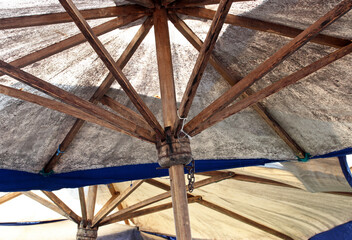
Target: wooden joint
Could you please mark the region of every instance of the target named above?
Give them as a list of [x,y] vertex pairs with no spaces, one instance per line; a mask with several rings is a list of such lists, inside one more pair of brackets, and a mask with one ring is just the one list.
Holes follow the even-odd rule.
[[190,140],[187,138],[176,138],[173,136],[167,136],[166,140],[157,142],[156,146],[158,153],[158,162],[161,167],[169,167],[175,165],[185,165],[189,164],[192,160],[192,156],[190,144]]

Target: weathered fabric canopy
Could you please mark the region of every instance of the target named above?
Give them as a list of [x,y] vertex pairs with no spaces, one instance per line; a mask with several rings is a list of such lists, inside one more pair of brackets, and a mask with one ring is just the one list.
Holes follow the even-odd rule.
[[[264,100],[263,106],[268,113],[306,153],[316,156],[351,147],[351,94],[350,78],[352,69],[350,55],[345,57]],[[1,39],[1,60],[20,67],[27,72],[83,99],[89,100],[106,76],[108,70],[88,43],[65,45],[64,41],[80,32],[73,22],[31,27],[12,28],[11,21],[4,21]],[[75,120],[70,116],[1,94],[1,148],[0,156],[2,169],[39,173],[57,151]],[[267,124],[254,110],[248,108],[217,124],[191,139],[191,146],[194,159],[248,159],[295,160],[297,155]],[[56,173],[158,162],[154,145],[91,123],[85,123],[53,169]],[[266,28],[265,32],[252,29],[225,24],[215,47],[214,54],[219,62],[235,80],[246,75],[288,42],[290,38],[271,33],[279,31]],[[303,30],[339,2],[316,3],[314,8],[307,7],[311,2],[299,3],[288,1],[234,2],[229,13],[252,18]],[[154,36],[149,33],[129,61],[123,71],[127,78],[160,122],[162,117]],[[177,102],[180,102],[198,54],[197,50],[169,22],[173,66]],[[334,51],[334,47],[313,43],[308,43],[253,86],[253,90],[259,90]],[[210,65],[206,70],[201,81],[186,123],[229,89],[229,85]],[[100,39],[114,59],[118,59],[146,17],[140,17],[136,22],[102,35]],[[58,12],[63,12],[61,5],[55,1],[34,2],[28,1],[25,5],[2,1],[1,14],[3,18]],[[351,14],[347,13],[321,33],[336,37],[337,41],[348,42],[351,37]],[[204,39],[211,22],[179,14],[197,35]],[[115,81],[106,95],[132,109],[133,105]],[[8,76],[2,76],[1,81],[2,85],[45,96],[34,89]],[[78,9],[109,7],[124,4],[109,1],[76,2]],[[204,9],[198,13],[192,8],[175,8],[176,12],[186,12],[190,15],[201,15]],[[111,19],[88,20],[92,28]],[[42,48],[44,53],[37,57]],[[60,50],[52,50],[53,45]]]
[[[345,156],[352,153],[352,78],[352,11],[352,1],[272,0],[242,1],[190,0],[162,1],[143,0],[123,1],[99,0],[86,1],[56,0],[0,1],[0,191],[53,190],[167,176],[167,169],[159,169],[162,158],[170,160],[164,167],[186,165],[193,157],[196,172],[221,170],[280,162],[281,171],[289,172],[305,190],[312,192],[351,192],[352,178]],[[276,229],[295,239],[306,238],[347,221],[347,216],[338,215],[333,223],[309,229],[300,235],[285,229]],[[223,200],[228,209],[233,207],[232,195],[227,195]],[[342,204],[331,207],[323,205],[329,212],[334,207],[342,211]],[[275,171],[266,178],[276,179]],[[260,185],[250,191],[260,192]],[[312,214],[318,212],[314,203]],[[277,218],[277,222],[283,222],[282,216]],[[275,190],[267,190],[270,196]],[[263,214],[262,224],[267,221]],[[161,228],[153,231],[165,231]]]

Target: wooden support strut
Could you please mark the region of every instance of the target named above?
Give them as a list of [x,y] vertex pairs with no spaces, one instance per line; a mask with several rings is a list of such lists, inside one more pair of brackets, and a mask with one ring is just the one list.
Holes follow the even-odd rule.
[[[122,54],[116,64],[122,69],[123,69],[136,50],[143,40],[151,28],[152,26],[153,18],[148,17],[137,32],[125,50]],[[98,88],[89,101],[93,103],[93,104],[97,104],[98,102],[110,88],[114,80],[113,76],[110,72]],[[78,118],[73,125],[60,145],[60,148],[65,152],[68,147],[75,137],[84,123],[84,120]],[[54,167],[63,154],[54,153],[46,165],[45,164],[44,171],[47,173],[51,171]]]
[[0,60],[0,71],[16,79],[53,97],[59,99],[72,106],[90,115],[97,117],[97,118],[114,126],[122,132],[129,135],[133,136],[138,137],[145,140],[150,139],[151,132],[147,130],[137,126],[137,125],[110,112],[78,97],[68,92],[34,76]]
[[144,181],[145,180],[137,180],[132,183],[132,186],[129,187],[123,192],[118,196],[111,199],[113,201],[108,201],[102,208],[94,217],[93,221],[92,222],[92,227],[98,226],[98,225],[102,220],[105,216],[106,216],[119,204],[124,200],[138,188]]
[[2,204],[15,198],[23,194],[20,192],[10,192],[12,193],[8,193],[0,197],[0,204]]
[[[292,150],[299,158],[304,158],[305,152],[301,146],[299,146],[271,115],[261,103],[257,103],[254,105],[252,105],[253,108],[263,119],[278,135]],[[169,12],[169,18],[175,26],[192,45],[199,51],[203,43],[199,37],[175,14],[173,12]],[[242,79],[238,73],[231,72],[212,54],[210,57],[209,62],[229,84],[232,86]],[[245,98],[252,94],[250,88],[246,92],[242,93],[241,97]]]
[[[152,179],[146,179],[145,182],[152,185],[167,191],[167,192],[157,195],[130,206],[115,213],[106,217],[101,221],[100,226],[116,222],[124,215],[135,211],[139,209],[160,201],[165,199],[171,197],[171,194],[170,187],[156,180]],[[225,173],[220,173],[215,176],[199,181],[197,181],[194,185],[194,189],[198,188],[217,182],[230,178],[234,177],[234,173],[230,172],[223,172]]]
[[51,202],[45,199],[30,191],[26,191],[28,192],[23,192],[21,193],[27,197],[28,197],[44,206],[61,215],[67,218],[69,218],[69,216],[63,211],[61,209]]
[[218,37],[232,3],[230,0],[222,0],[218,7],[213,19],[205,40],[201,48],[197,59],[191,75],[186,87],[182,100],[179,107],[179,114],[181,119],[175,123],[175,136],[177,136],[181,129],[182,125],[182,118],[187,118],[189,112],[198,87],[209,59],[214,48]]
[[[21,68],[29,65],[51,56],[63,51],[69,49],[82,43],[86,41],[85,37],[80,33],[68,38],[53,44],[29,54],[22,57],[9,63],[14,66]],[[98,36],[102,35],[115,29],[126,25],[139,19],[145,16],[144,14],[135,15],[127,16],[116,18],[104,23],[97,26],[92,29],[94,33]],[[4,74],[0,73],[0,77]]]
[[81,220],[81,217],[80,217],[74,212],[63,202],[57,197],[54,193],[46,191],[42,191],[48,198],[54,202],[56,206],[60,208],[67,216],[67,217],[73,221],[78,224],[80,224]]
[[[29,102],[37,104],[41,106],[61,112],[72,116],[78,118],[82,121],[86,121],[94,123],[99,125],[119,132],[123,132],[123,130],[115,125],[112,124],[95,116],[96,115],[86,113],[78,108],[50,99],[26,92],[16,89],[5,86],[0,84],[0,94],[4,94],[13,97]],[[154,142],[154,140],[150,138],[150,142]],[[63,150],[60,145],[60,150],[63,151]],[[51,171],[46,171],[47,173]]]
[[[281,24],[269,22],[248,17],[242,16],[237,16],[232,14],[228,14],[224,22],[232,25],[250,29],[279,35],[287,37],[293,38],[303,32],[303,30],[292,27],[286,26]],[[330,36],[322,34],[318,34],[310,41],[312,42],[332,47],[339,48],[347,45],[352,42],[351,40]],[[182,8],[174,9],[176,12],[185,15],[205,19],[212,20],[216,12],[212,10],[204,8],[195,7],[193,8]]]
[[[103,225],[105,225],[110,224],[114,222],[118,222],[123,220],[130,219],[143,216],[149,214],[150,214],[172,208],[173,207],[173,203],[171,202],[163,204],[153,207],[142,209],[137,211],[129,212],[119,216],[112,221],[105,221]],[[200,196],[193,196],[193,195],[187,198],[187,203],[193,203],[198,202],[202,200],[202,197]],[[184,239],[182,238],[176,238],[179,239]]]
[[[292,240],[292,238],[274,229],[268,227],[236,213],[234,212],[221,207],[216,204],[202,198],[196,202],[212,209],[221,213],[229,216],[235,219],[240,221],[257,228],[270,234],[281,238],[284,239]],[[156,185],[154,181],[153,185],[160,188],[164,190],[168,190],[170,187],[164,183],[158,182]],[[223,174],[223,172],[218,172],[215,174],[210,175],[212,176],[218,176]],[[196,197],[195,195],[188,193],[188,198]],[[232,172],[227,172],[228,175]],[[236,178],[236,175],[232,176]]]
[[80,202],[82,216],[82,220],[81,224],[84,226],[87,226],[88,222],[87,213],[87,206],[85,196],[84,189],[85,188],[81,187],[78,189]]
[[[38,15],[24,16],[8,18],[0,18],[0,30],[7,29],[38,26],[45,25],[72,22],[72,18],[65,12],[61,13],[55,13]],[[137,5],[124,5],[120,6],[111,7],[92,9],[82,10],[81,13],[85,19],[91,19],[106,18],[120,16],[134,15],[145,14],[149,12],[149,10]]]
[[279,50],[277,52],[251,72],[245,77],[206,108],[202,111],[188,123],[186,124],[185,129],[188,133],[204,122],[212,116],[224,109],[235,100],[254,83],[260,79],[270,71],[305,44],[317,34],[342,16],[352,8],[352,0],[345,0],[339,4],[309,27],[287,44]]
[[103,62],[115,78],[137,109],[148,123],[153,128],[156,133],[157,137],[161,139],[164,135],[164,131],[160,125],[158,121],[154,115],[143,101],[126,77],[121,70],[116,64],[111,56],[101,42],[94,33],[86,21],[71,0],[60,0],[60,2],[72,18],[87,40]]
[[269,96],[273,94],[311,74],[322,68],[327,65],[335,61],[352,52],[352,42],[350,45],[343,47],[313,63],[290,75],[261,90],[256,92],[244,99],[222,110],[215,114],[203,123],[197,126],[193,130],[189,129],[189,135],[193,136],[200,133],[202,131],[236,113],[248,107]]

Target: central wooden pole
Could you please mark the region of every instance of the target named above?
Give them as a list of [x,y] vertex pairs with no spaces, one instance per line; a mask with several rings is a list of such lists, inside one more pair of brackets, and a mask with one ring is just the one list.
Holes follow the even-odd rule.
[[176,235],[178,240],[190,240],[192,239],[191,235],[190,220],[189,216],[188,207],[187,195],[185,187],[184,166],[182,165],[174,165],[169,168],[170,181],[171,189],[172,202],[173,208],[176,231]]
[[156,47],[161,95],[163,112],[163,117],[165,132],[165,136],[166,140],[157,144],[157,146],[159,157],[159,164],[164,167],[169,167],[169,171],[171,186],[172,203],[174,212],[174,217],[177,239],[182,240],[191,240],[191,233],[188,209],[188,204],[185,183],[184,172],[184,168],[183,164],[187,164],[191,158],[191,153],[188,139],[178,141],[174,137],[174,131],[173,127],[178,120],[177,113],[177,109],[175,89],[173,75],[171,52],[168,25],[167,10],[160,6],[156,6],[153,17],[154,19],[154,24]]

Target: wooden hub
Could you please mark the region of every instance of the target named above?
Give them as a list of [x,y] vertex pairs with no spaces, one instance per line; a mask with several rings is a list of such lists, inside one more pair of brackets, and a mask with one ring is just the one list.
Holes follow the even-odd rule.
[[162,141],[158,142],[156,146],[158,151],[158,162],[161,167],[163,167],[167,168],[171,166],[178,165],[185,165],[191,162],[192,158],[191,148],[190,146],[190,142],[188,138],[179,138],[169,137],[164,141]]
[[79,225],[76,237],[77,240],[96,240],[97,238],[97,232],[98,228],[94,228],[84,227],[81,225]]

